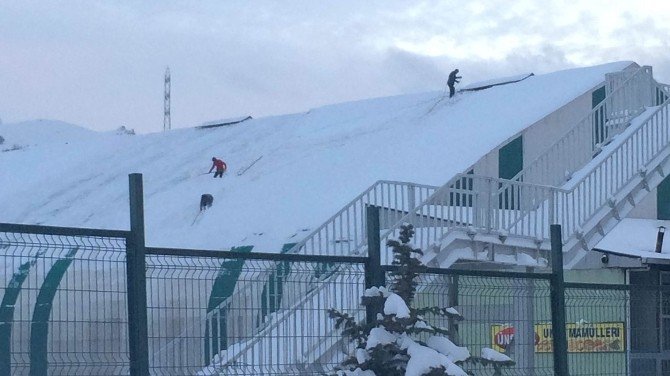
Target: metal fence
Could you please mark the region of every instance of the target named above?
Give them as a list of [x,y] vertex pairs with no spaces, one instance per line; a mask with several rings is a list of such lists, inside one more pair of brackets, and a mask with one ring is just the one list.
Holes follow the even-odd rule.
[[0,225],[0,288],[2,299],[0,303],[0,375],[123,375],[129,373],[128,321],[126,275],[126,232],[67,230],[33,226]]
[[[379,209],[368,210],[378,217],[369,227],[367,256],[268,254],[239,249],[232,251],[153,248],[144,245],[140,186],[131,191],[131,231],[117,231],[0,224],[0,375],[315,375],[331,372],[351,349],[326,313],[332,307],[363,321],[371,315],[359,302],[365,288],[391,282],[394,266],[381,264]],[[429,315],[427,321],[450,330],[456,342],[468,347],[474,356],[487,346],[511,356],[517,365],[502,372],[506,375],[556,375],[557,360],[564,362],[570,375],[651,375],[667,373],[669,360],[662,357],[670,345],[663,332],[670,332],[670,287],[641,285],[597,285],[565,283],[558,273],[509,272],[428,268],[419,278],[415,306],[455,307],[466,319],[459,322]],[[469,364],[466,368],[477,375],[494,375],[493,369]],[[557,356],[557,346],[564,346],[566,361]],[[561,298],[566,302],[564,311],[555,305]]]

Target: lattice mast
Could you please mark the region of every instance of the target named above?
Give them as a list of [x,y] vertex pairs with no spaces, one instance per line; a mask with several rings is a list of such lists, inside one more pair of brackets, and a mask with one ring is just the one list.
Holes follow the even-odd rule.
[[164,90],[164,126],[163,130],[166,131],[171,129],[171,122],[170,101],[171,79],[170,74],[170,70],[168,66],[165,71]]

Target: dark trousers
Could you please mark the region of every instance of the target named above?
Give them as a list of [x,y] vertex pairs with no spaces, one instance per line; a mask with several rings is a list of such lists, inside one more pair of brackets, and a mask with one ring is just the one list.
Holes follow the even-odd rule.
[[216,177],[222,178],[224,171],[225,170],[217,170],[214,175],[214,178],[218,178]]
[[454,96],[455,92],[455,90],[454,85],[448,85],[450,93],[449,98],[450,96],[450,98]]

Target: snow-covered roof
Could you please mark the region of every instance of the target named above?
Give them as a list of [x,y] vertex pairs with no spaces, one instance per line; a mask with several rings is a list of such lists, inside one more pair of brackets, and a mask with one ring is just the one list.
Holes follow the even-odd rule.
[[[625,218],[613,228],[593,249],[615,254],[637,258],[646,259],[651,263],[655,260],[670,260],[670,221],[665,220],[639,219]],[[658,229],[660,225],[665,227],[669,230],[665,235],[661,253],[655,252]]]
[[519,82],[530,77],[534,75],[533,73],[527,73],[523,74],[500,78],[493,79],[472,83],[465,86],[460,89],[462,91],[473,91],[487,89],[496,86]]
[[[524,129],[604,81],[605,74],[627,68],[632,62],[618,62],[593,67],[568,70],[530,77],[512,85],[497,86],[487,90],[463,93],[449,99],[440,91],[365,100],[321,107],[303,113],[246,120],[244,127],[221,127],[208,130],[186,129],[128,137],[79,131],[45,138],[28,148],[0,154],[0,196],[2,203],[0,222],[10,222],[121,229],[129,227],[127,173],[144,173],[147,243],[154,246],[224,249],[240,245],[254,245],[256,251],[278,252],[284,243],[297,241],[310,229],[314,229],[365,189],[380,179],[440,185],[472,165],[487,153]],[[31,139],[21,129],[39,134],[35,124],[20,127],[1,125],[0,133],[10,145],[14,139]],[[205,174],[209,170],[212,156],[221,157],[230,169],[221,180]],[[214,195],[214,205],[192,225],[199,208],[200,195],[205,193]]]

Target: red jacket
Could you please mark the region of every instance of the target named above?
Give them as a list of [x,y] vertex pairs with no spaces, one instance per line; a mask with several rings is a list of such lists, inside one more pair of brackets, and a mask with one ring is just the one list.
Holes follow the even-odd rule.
[[224,161],[223,161],[219,159],[215,159],[213,162],[213,164],[210,170],[210,173],[216,166],[216,170],[219,171],[225,171],[227,168],[227,166]]

